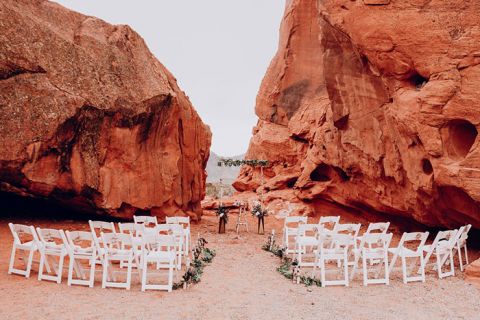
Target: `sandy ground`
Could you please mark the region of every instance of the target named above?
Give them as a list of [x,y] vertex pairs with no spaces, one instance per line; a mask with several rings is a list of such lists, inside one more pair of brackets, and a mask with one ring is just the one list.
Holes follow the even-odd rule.
[[[233,215],[227,227],[227,234],[216,235],[217,221],[215,216],[206,216],[201,223],[192,226],[194,239],[198,233],[209,241],[208,246],[216,250],[217,254],[212,264],[205,268],[201,283],[184,290],[177,290],[171,293],[152,291],[141,293],[138,277],[134,274],[132,289],[128,291],[121,289],[100,289],[100,273],[96,278],[95,288],[73,286],[68,288],[65,277],[61,284],[37,280],[37,266],[35,265],[30,279],[7,274],[11,245],[11,238],[6,219],[0,220],[0,297],[0,319],[219,319],[420,319],[480,319],[480,292],[473,286],[465,282],[462,274],[439,281],[434,272],[428,272],[426,283],[402,284],[399,273],[392,274],[391,286],[377,285],[363,287],[360,280],[354,281],[349,288],[335,287],[319,288],[293,284],[276,271],[280,259],[260,249],[267,237],[255,234],[252,230],[237,237],[234,231]],[[86,222],[24,219],[12,222],[33,224],[40,226],[74,230],[87,228]],[[282,222],[270,217],[266,220],[267,232],[273,227],[279,232]],[[249,228],[257,229],[252,219]],[[478,252],[473,252],[473,256],[478,256]]]

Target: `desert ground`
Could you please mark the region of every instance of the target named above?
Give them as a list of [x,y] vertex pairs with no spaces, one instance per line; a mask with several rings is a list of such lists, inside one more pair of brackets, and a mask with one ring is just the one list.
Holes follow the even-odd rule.
[[[261,249],[267,235],[257,235],[255,221],[249,217],[250,232],[241,231],[238,237],[234,230],[235,215],[231,215],[226,234],[217,234],[217,218],[211,213],[205,215],[200,223],[192,225],[192,235],[195,240],[198,235],[207,239],[209,248],[216,249],[217,255],[210,266],[206,267],[200,283],[185,289],[176,290],[171,293],[155,291],[140,292],[139,277],[134,273],[131,291],[116,289],[101,289],[101,274],[97,273],[95,287],[67,286],[65,276],[61,284],[36,280],[38,266],[34,265],[31,277],[27,279],[21,276],[7,274],[12,239],[7,226],[8,222],[31,224],[38,226],[80,230],[87,229],[87,222],[70,220],[14,219],[1,218],[0,223],[0,279],[0,319],[7,319],[220,319],[393,319],[480,319],[479,290],[465,281],[459,271],[455,277],[439,280],[433,271],[428,271],[426,283],[403,284],[399,272],[392,274],[390,286],[374,285],[364,287],[358,277],[349,287],[330,287],[324,288],[294,284],[276,271],[280,263],[280,259]],[[266,224],[267,234],[273,227],[279,234],[283,222],[273,217],[267,217]],[[472,259],[478,256],[478,252],[471,250]],[[397,239],[400,232],[393,226]]]

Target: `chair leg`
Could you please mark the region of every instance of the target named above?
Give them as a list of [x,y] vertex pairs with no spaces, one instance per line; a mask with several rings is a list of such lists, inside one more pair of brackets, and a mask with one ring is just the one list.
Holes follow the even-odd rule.
[[69,286],[71,286],[72,282],[73,275],[74,261],[74,257],[70,256],[68,271],[67,284]]
[[16,252],[16,248],[14,244],[12,247],[12,248],[10,260],[9,265],[8,274],[11,274],[13,270],[15,259]]
[[42,280],[43,271],[45,260],[45,254],[41,252],[40,253],[40,258],[39,267],[38,276],[38,280]]
[[320,270],[321,282],[321,286],[324,287],[326,286],[326,279],[325,264],[325,260],[323,256],[321,256],[320,259]]
[[174,269],[173,263],[174,262],[170,261],[169,269],[168,280],[168,292],[170,292],[172,291],[173,283],[173,267]]
[[402,266],[403,282],[405,284],[407,284],[407,273],[406,262],[406,258],[402,255],[401,259],[402,261]]
[[59,258],[59,262],[57,278],[57,283],[60,284],[62,279],[63,269],[64,257],[66,256],[63,254],[61,254]]
[[451,266],[450,267],[451,275],[453,276],[455,275],[454,260],[453,253],[451,249],[450,251],[450,262]]
[[31,269],[33,261],[34,250],[30,250],[28,257],[26,273],[26,278],[28,278],[30,277]]
[[130,290],[131,284],[132,265],[132,261],[133,257],[132,256],[128,259],[127,274],[127,281],[126,279],[127,286],[126,290]]
[[144,292],[146,288],[145,289],[146,285],[147,275],[147,271],[148,265],[147,260],[145,257],[141,260],[143,260],[142,272],[141,283],[141,291]]
[[457,248],[457,249],[459,260],[460,269],[463,273],[463,266],[462,251],[460,247]]
[[439,253],[437,253],[436,256],[436,261],[438,276],[441,280],[443,278],[442,273],[440,259],[441,261],[441,257]]
[[389,275],[390,277],[389,273],[388,258],[388,253],[386,253],[384,259],[384,269],[386,285],[389,285]]
[[102,283],[102,287],[103,289],[106,288],[106,284],[108,275],[108,259],[106,255],[103,258],[103,268]]
[[348,256],[346,251],[345,250],[344,259],[344,276],[345,286],[349,286],[348,268]]
[[366,258],[365,255],[362,254],[362,259],[363,277],[363,285],[366,286],[368,285],[368,276],[367,271],[368,273],[367,264],[368,263]]
[[95,257],[91,257],[93,258],[90,261],[90,279],[89,277],[90,282],[89,283],[89,287],[93,288],[94,287],[95,277]]
[[468,256],[467,245],[465,242],[464,249],[465,253],[465,257],[466,265],[470,264],[469,263]]

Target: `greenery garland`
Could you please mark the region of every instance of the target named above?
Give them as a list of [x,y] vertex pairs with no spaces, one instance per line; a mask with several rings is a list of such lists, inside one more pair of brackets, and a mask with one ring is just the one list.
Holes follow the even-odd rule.
[[204,267],[212,262],[216,254],[215,250],[210,249],[204,246],[208,242],[203,238],[198,239],[196,247],[192,250],[193,256],[193,261],[190,266],[182,277],[182,280],[173,284],[173,289],[185,288],[192,283],[196,283],[200,282]]
[[286,278],[293,281],[304,284],[306,286],[310,286],[315,285],[321,287],[321,280],[316,278],[302,275],[298,275],[298,262],[289,258],[285,255],[286,248],[282,248],[276,245],[273,235],[268,237],[268,238],[266,243],[262,246],[262,250],[272,253],[276,256],[280,258],[282,263],[276,270]]
[[226,167],[236,167],[244,165],[247,165],[253,167],[266,167],[270,164],[268,160],[256,160],[258,159],[252,160],[241,160],[227,159],[221,158],[217,163],[217,164],[220,168],[222,165]]

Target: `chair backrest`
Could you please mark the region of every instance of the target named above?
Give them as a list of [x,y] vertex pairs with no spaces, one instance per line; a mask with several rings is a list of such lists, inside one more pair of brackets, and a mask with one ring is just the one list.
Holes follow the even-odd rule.
[[134,223],[118,223],[119,232],[122,233],[127,234],[136,235],[137,231],[136,224]]
[[468,234],[472,226],[473,225],[469,224],[465,226],[459,237],[458,242],[460,246],[464,246],[465,245],[468,238]]
[[41,228],[37,227],[36,229],[40,241],[45,244],[46,243],[50,242],[50,243],[54,242],[56,243],[60,241],[61,241],[62,244],[63,242],[64,237],[62,237],[63,230],[45,228]]
[[337,223],[339,223],[340,219],[340,216],[322,216],[321,218],[320,216],[319,223],[317,224],[321,225],[324,229],[330,230],[328,231],[333,231]]
[[[16,244],[20,244],[24,243],[28,241],[33,241],[33,243],[38,244],[39,240],[36,232],[34,227],[21,224],[17,224],[9,223],[9,227],[13,237]],[[27,239],[24,238],[27,237]]]
[[166,217],[166,224],[178,224],[182,225],[185,229],[188,229],[190,226],[190,217],[176,216],[172,217]]
[[68,245],[65,241],[65,236],[63,230],[51,229],[44,229],[37,227],[36,229],[40,243],[41,243],[43,248],[47,249],[51,252],[60,252],[67,249]]
[[117,249],[124,248],[123,246],[127,245],[128,246],[132,246],[132,239],[130,234],[118,233],[103,233],[102,231],[101,235],[102,243],[104,244],[104,248],[108,251],[110,251],[113,249]]
[[387,250],[390,244],[393,234],[391,233],[385,234],[387,233],[368,233],[370,234],[365,234],[363,235],[361,243],[359,247],[362,250],[367,250],[367,251],[376,249],[380,249]]
[[377,233],[381,233],[386,234],[390,225],[390,222],[381,222],[379,223],[370,223],[367,229],[366,234]]
[[60,235],[62,235],[63,241],[70,255],[74,254],[76,252],[81,251],[81,254],[86,254],[86,249],[92,249],[90,253],[91,254],[95,255],[96,250],[94,241],[93,236],[91,232],[83,231],[66,231]]
[[316,224],[310,224],[300,223],[298,226],[297,232],[297,236],[315,236],[318,234],[319,230],[319,226]]
[[[435,247],[439,245],[444,246],[448,248],[453,248],[457,241],[463,230],[455,229],[453,230],[439,231],[437,235],[432,244],[432,247]],[[465,227],[460,227],[463,228]]]
[[148,251],[153,249],[158,251],[159,250],[163,250],[170,251],[176,247],[176,243],[175,239],[173,235],[166,235],[151,233],[147,233],[142,236],[142,249],[146,249]]
[[339,234],[347,234],[353,236],[355,239],[358,235],[361,227],[361,224],[344,224],[338,223],[335,225],[334,232],[334,233]]
[[412,251],[418,254],[422,253],[423,249],[423,247],[425,244],[429,234],[429,232],[411,232],[409,233],[405,232],[402,236],[398,245],[398,249],[402,251],[402,248],[407,248]]
[[301,223],[307,224],[308,218],[303,216],[287,216],[286,218],[285,216],[284,225],[286,227],[292,227],[288,225],[290,224],[297,224],[297,225]]
[[157,217],[155,216],[136,216],[134,215],[133,217],[135,225],[136,224],[147,224],[145,225],[151,224],[158,225]]
[[176,224],[167,224],[168,227],[170,232],[174,235],[177,236],[183,236],[184,234],[184,229],[182,225]]
[[330,240],[332,244],[333,242],[333,248],[338,250],[339,249],[348,249],[355,246],[355,238],[353,235],[349,234],[338,233],[336,234],[331,235]]
[[92,232],[95,236],[99,237],[101,232],[106,233],[116,233],[115,223],[111,222],[99,221],[95,221],[89,220],[89,225]]
[[82,245],[86,242],[88,243],[90,247],[94,245],[93,236],[91,232],[83,231],[65,231],[66,238],[67,242],[71,245],[75,245],[83,247]]

